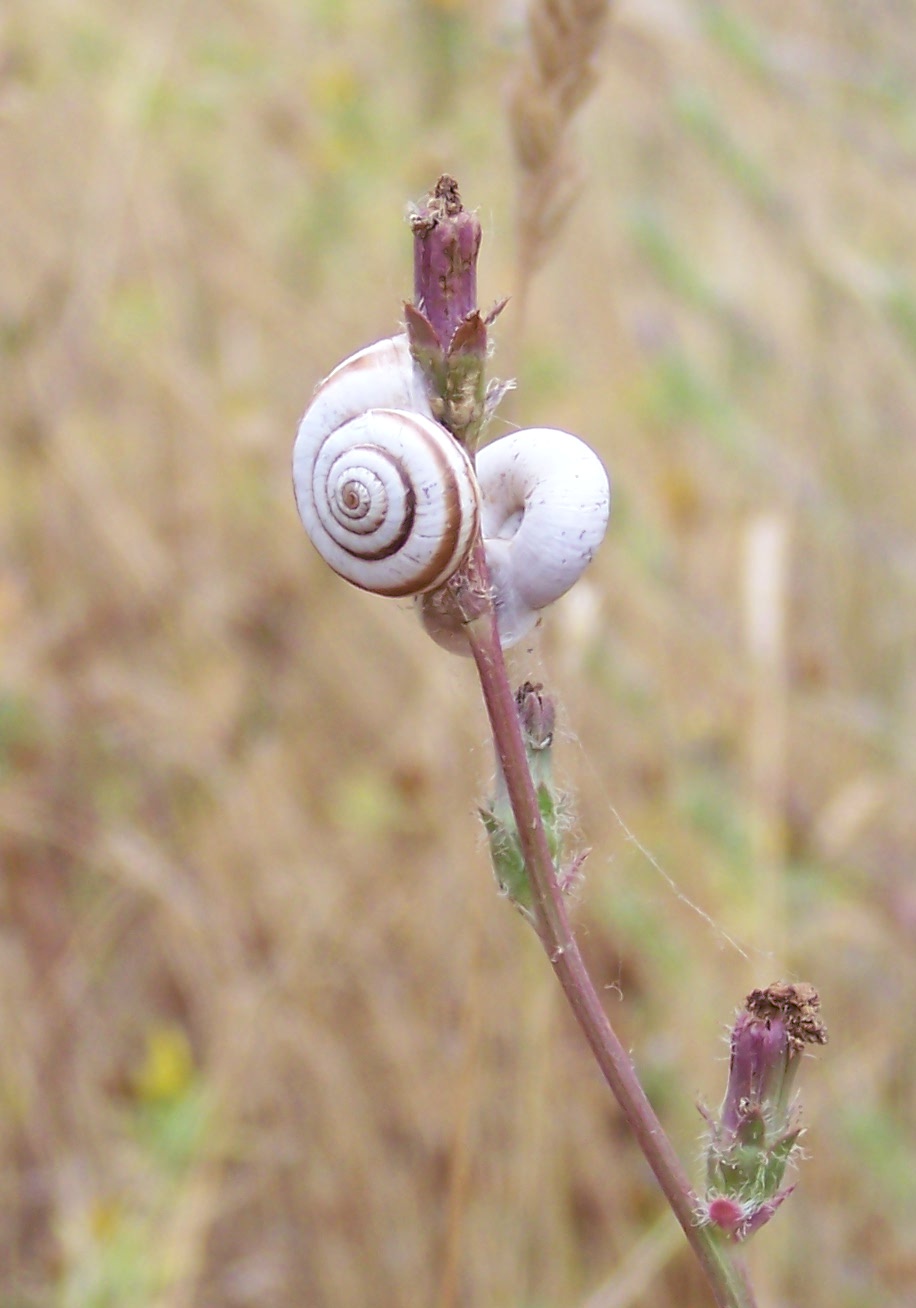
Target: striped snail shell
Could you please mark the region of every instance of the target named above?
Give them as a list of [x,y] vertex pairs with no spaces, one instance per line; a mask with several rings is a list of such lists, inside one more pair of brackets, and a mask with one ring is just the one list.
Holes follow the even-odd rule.
[[293,458],[293,479],[297,507],[307,532],[324,560],[341,576],[361,588],[386,596],[416,595],[442,585],[465,560],[477,530],[481,500],[472,465],[463,447],[432,416],[423,375],[411,356],[405,335],[370,344],[337,366],[318,387],[298,429]]

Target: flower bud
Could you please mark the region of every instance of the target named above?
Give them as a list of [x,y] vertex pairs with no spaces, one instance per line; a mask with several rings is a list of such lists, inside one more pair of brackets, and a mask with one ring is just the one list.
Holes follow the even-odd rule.
[[[543,686],[525,682],[518,690],[515,697],[527,758],[550,851],[556,863],[561,847],[561,805],[553,784],[551,753],[555,720],[555,708],[552,699],[543,693]],[[524,911],[531,907],[531,892],[515,819],[501,766],[497,763],[496,792],[490,804],[479,811],[488,836],[493,864],[498,883],[509,899]]]
[[552,778],[551,751],[555,726],[555,705],[551,698],[543,694],[543,686],[526,682],[517,690],[515,698],[528,760],[536,784],[549,784]]
[[806,1043],[826,1044],[826,1030],[817,1015],[820,1000],[814,988],[806,983],[772,985],[750,993],[731,1033],[728,1085],[718,1119],[706,1114],[711,1129],[707,1157],[707,1190],[700,1220],[718,1227],[729,1239],[744,1240],[769,1219],[794,1187],[780,1189],[784,1174],[801,1137],[800,1112],[793,1090]]
[[423,204],[414,209],[410,219],[414,240],[415,305],[404,306],[412,353],[427,378],[433,414],[464,445],[474,451],[486,416],[485,369],[487,354],[487,321],[477,310],[476,266],[482,228],[476,215],[464,209],[455,179],[443,174]]

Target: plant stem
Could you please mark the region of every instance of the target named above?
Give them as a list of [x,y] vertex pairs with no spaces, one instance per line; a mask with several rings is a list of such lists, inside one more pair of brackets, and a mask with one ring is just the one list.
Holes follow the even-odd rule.
[[[549,850],[528,765],[515,700],[509,681],[492,610],[469,625],[468,632],[496,747],[516,821],[531,887],[538,934],[556,975],[597,1062],[704,1271],[719,1308],[754,1308],[755,1299],[745,1276],[719,1237],[696,1223],[697,1198],[683,1168],[644,1091],[626,1051],[612,1027],[591,980],[571,928]],[[486,572],[485,557],[475,559],[475,567]]]
[[[705,1273],[719,1308],[755,1308],[754,1296],[745,1275],[720,1236],[696,1224],[697,1197],[600,1002],[572,932],[549,849],[528,764],[518,714],[499,639],[484,546],[479,534],[462,576],[447,584],[456,596],[463,590],[473,594],[474,604],[467,609],[467,632],[516,823],[531,888],[536,929],[559,981],[599,1065]],[[411,220],[414,237],[415,305],[407,317],[415,357],[421,357],[431,391],[439,393],[445,425],[458,434],[446,401],[456,374],[463,365],[462,352],[476,355],[482,365],[486,352],[486,322],[479,317],[476,300],[476,262],[480,239],[480,222],[463,208],[455,180],[445,175]],[[475,431],[481,415],[463,424],[462,430]]]

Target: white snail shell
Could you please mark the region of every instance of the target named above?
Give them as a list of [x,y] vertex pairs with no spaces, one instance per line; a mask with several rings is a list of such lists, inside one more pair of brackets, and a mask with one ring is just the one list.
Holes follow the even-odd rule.
[[611,493],[607,474],[598,456],[579,438],[558,429],[536,428],[514,432],[484,447],[476,457],[476,473],[463,447],[432,417],[423,374],[411,356],[405,335],[367,346],[338,366],[318,387],[300,425],[294,449],[293,472],[296,503],[309,536],[331,568],[359,587],[388,596],[418,595],[423,626],[438,643],[457,653],[470,653],[463,627],[433,593],[464,563],[480,523],[490,574],[501,642],[505,648],[522,639],[538,621],[539,612],[570,589],[590,561],[605,534]]
[[[476,470],[482,496],[481,525],[502,646],[507,648],[524,638],[538,621],[541,611],[571,589],[592,559],[605,534],[610,510],[610,485],[602,462],[586,443],[566,431],[534,427],[509,434],[489,444],[477,453]],[[456,653],[470,653],[465,636],[422,599],[420,615],[429,634],[439,643]]]
[[412,359],[405,335],[377,342],[343,361],[318,387],[300,425],[294,447],[293,476],[296,501],[304,526],[319,552],[337,573],[361,588],[389,596],[415,595],[442,585],[464,561],[476,532],[479,514],[479,493],[471,462],[462,446],[432,417],[422,372]]

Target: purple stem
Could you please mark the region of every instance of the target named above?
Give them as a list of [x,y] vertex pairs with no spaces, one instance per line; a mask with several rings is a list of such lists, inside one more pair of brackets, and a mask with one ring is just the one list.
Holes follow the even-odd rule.
[[[744,1274],[716,1232],[696,1224],[697,1199],[686,1174],[641,1085],[627,1053],[613,1029],[593,985],[572,932],[544,830],[525,751],[520,722],[499,639],[484,546],[479,536],[466,569],[478,592],[480,614],[466,628],[515,818],[532,890],[537,933],[598,1064],[705,1273],[719,1308],[755,1308],[755,1298]],[[455,180],[443,175],[427,202],[413,217],[416,301],[446,352],[459,324],[476,312],[476,261],[481,235],[479,221],[463,209]]]
[[[611,1025],[586,968],[567,915],[548,846],[527,761],[515,701],[509,683],[493,611],[472,623],[468,630],[493,735],[513,809],[532,890],[538,934],[560,984],[600,1068],[703,1269],[720,1308],[754,1308],[754,1295],[741,1269],[716,1235],[696,1222],[698,1202],[686,1174],[643,1089],[627,1053]],[[485,558],[475,560],[475,566],[486,569]]]

